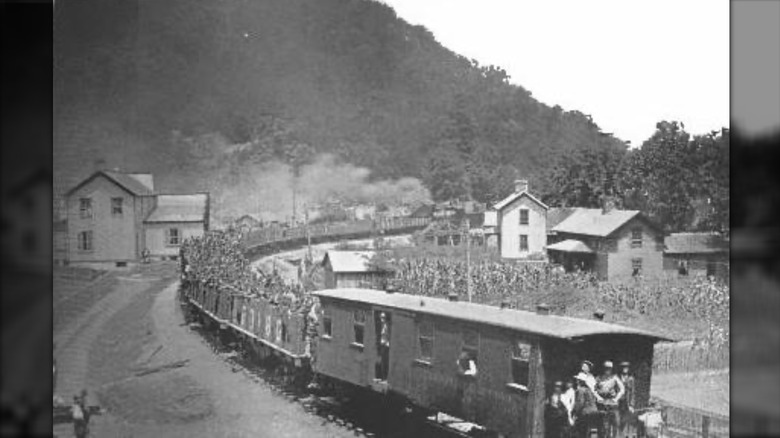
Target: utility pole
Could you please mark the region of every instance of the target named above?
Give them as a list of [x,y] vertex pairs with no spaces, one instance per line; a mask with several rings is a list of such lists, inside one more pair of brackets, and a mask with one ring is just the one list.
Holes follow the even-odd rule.
[[470,221],[468,217],[465,220],[465,227],[466,249],[466,265],[467,273],[466,271],[467,281],[467,291],[468,301],[472,302],[471,280],[470,257]]
[[308,257],[309,261],[312,261],[311,237],[309,225],[309,213],[307,204],[306,203],[304,207],[305,209],[304,215],[305,221],[305,228],[307,239]]

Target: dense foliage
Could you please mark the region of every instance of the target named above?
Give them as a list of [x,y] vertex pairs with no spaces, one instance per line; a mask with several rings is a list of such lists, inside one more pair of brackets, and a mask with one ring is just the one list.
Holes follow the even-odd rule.
[[499,67],[480,65],[441,46],[429,31],[399,19],[391,7],[372,0],[327,0],[245,1],[178,0],[117,3],[89,0],[55,4],[55,166],[59,192],[66,189],[91,170],[84,157],[103,161],[104,165],[155,172],[166,190],[215,190],[257,183],[250,175],[268,171],[256,166],[276,160],[288,164],[295,172],[324,153],[372,171],[372,178],[420,177],[436,201],[467,197],[491,204],[510,193],[515,177],[530,178],[532,190],[551,205],[595,207],[603,194],[613,191],[625,200],[626,207],[642,208],[670,230],[723,228],[728,222],[728,135],[712,135],[691,139],[680,124],[661,122],[656,133],[637,150],[629,151],[625,142],[603,133],[587,114],[541,104],[524,88],[510,83],[508,74]]

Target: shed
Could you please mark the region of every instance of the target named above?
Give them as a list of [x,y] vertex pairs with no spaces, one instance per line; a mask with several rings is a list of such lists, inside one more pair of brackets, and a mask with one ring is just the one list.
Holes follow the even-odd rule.
[[322,262],[324,270],[326,288],[359,287],[378,288],[382,288],[384,284],[384,280],[392,274],[372,264],[372,259],[378,254],[373,251],[340,251],[332,250],[327,252]]

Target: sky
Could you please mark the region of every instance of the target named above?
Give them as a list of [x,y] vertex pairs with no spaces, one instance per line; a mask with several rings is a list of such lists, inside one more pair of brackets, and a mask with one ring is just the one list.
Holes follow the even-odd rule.
[[384,0],[408,23],[425,26],[442,45],[483,65],[496,65],[504,68],[511,77],[510,81],[529,90],[535,98],[548,105],[558,105],[567,111],[577,110],[590,115],[602,129],[638,147],[654,133],[656,123],[662,120],[680,120],[691,134],[701,134],[729,126],[729,0],[542,0]]

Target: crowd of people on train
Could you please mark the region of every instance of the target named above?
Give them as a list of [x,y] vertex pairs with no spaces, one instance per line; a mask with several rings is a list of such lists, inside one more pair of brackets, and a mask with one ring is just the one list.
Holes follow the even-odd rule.
[[304,334],[307,352],[311,352],[314,347],[317,323],[314,297],[302,286],[288,283],[275,271],[269,274],[252,269],[240,246],[241,234],[228,229],[228,231],[211,231],[202,237],[187,239],[182,245],[179,253],[181,269],[182,285],[200,282],[210,287],[214,287],[221,293],[232,293],[251,296],[265,301],[289,314],[298,314],[304,317]]
[[565,382],[559,381],[555,382],[545,405],[546,435],[552,438],[571,438],[590,437],[593,430],[597,431],[599,438],[615,438],[627,436],[627,431],[636,427],[635,396],[635,379],[630,373],[630,362],[621,362],[615,374],[612,361],[603,362],[601,375],[596,376],[592,373],[593,365],[590,361],[584,360],[577,374]]

